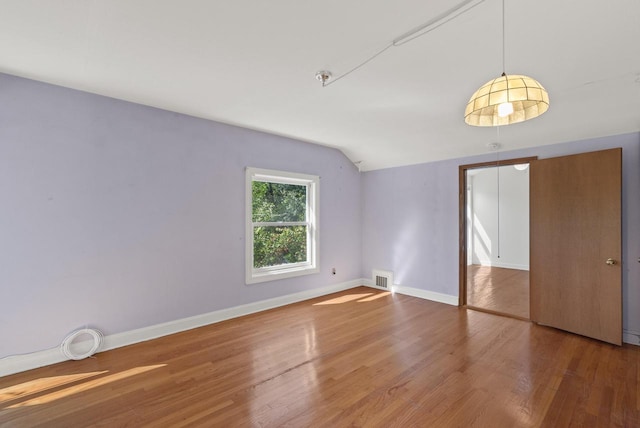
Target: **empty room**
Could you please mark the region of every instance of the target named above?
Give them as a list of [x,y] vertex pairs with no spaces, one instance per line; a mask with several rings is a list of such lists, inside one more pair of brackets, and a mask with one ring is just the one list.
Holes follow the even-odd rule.
[[634,0],[567,2],[510,0],[362,1],[312,3],[307,1],[44,1],[2,0],[0,12],[0,427],[179,426],[228,427],[497,427],[640,426],[640,50],[640,3]]

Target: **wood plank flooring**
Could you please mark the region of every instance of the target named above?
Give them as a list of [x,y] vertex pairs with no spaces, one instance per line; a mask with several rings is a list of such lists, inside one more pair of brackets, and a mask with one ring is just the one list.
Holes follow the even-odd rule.
[[159,427],[199,426],[210,427],[497,427],[640,426],[640,348],[630,346],[618,347],[522,321],[362,287],[102,353],[81,361],[72,361],[0,378],[0,427],[154,426]]
[[526,319],[530,319],[529,308],[529,271],[476,265],[469,265],[467,273],[467,304],[474,307],[481,308],[500,313],[507,314]]

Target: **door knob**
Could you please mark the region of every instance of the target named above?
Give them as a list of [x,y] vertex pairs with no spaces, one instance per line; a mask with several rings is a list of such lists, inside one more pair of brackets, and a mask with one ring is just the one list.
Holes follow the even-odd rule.
[[612,259],[613,258],[608,258],[605,263],[608,265],[615,265],[617,263],[616,260]]

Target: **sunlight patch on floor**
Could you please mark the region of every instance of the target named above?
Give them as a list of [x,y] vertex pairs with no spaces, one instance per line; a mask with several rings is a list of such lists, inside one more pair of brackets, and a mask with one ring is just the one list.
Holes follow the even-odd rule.
[[331,305],[344,303],[364,298],[370,296],[375,293],[365,293],[361,294],[350,294],[331,299],[321,302],[313,304],[314,306],[323,305]]
[[391,292],[382,292],[369,297],[364,298],[357,301],[358,302],[367,302],[375,300],[380,298],[385,297],[391,294]]
[[353,301],[362,302],[369,302],[380,298],[385,297],[391,294],[391,292],[385,292],[375,293],[350,294],[327,300],[317,303],[313,304],[314,306],[325,305],[332,305],[345,303]]
[[[66,388],[17,403],[7,408],[16,408],[44,404],[114,382],[166,366],[166,364],[157,364],[159,365],[143,366],[134,368],[70,386]],[[107,371],[63,376],[52,378],[45,378],[8,388],[1,391],[10,395],[16,391],[20,393],[20,397],[26,397],[55,387],[109,372]],[[62,383],[55,384],[47,383],[58,378],[68,378]],[[14,395],[7,398],[10,400],[20,398]],[[31,390],[27,390],[24,388],[32,386],[37,389]],[[41,385],[48,385],[46,388]]]
[[0,403],[1,403],[44,391],[55,388],[87,378],[100,375],[109,372],[107,371],[97,371],[95,372],[90,372],[41,378],[5,388],[0,390]]

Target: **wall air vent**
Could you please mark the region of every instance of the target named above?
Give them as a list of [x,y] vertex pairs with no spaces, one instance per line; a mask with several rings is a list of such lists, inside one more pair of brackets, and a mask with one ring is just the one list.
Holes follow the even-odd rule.
[[373,283],[375,287],[387,290],[391,290],[393,283],[393,272],[381,270],[373,270],[372,275]]

